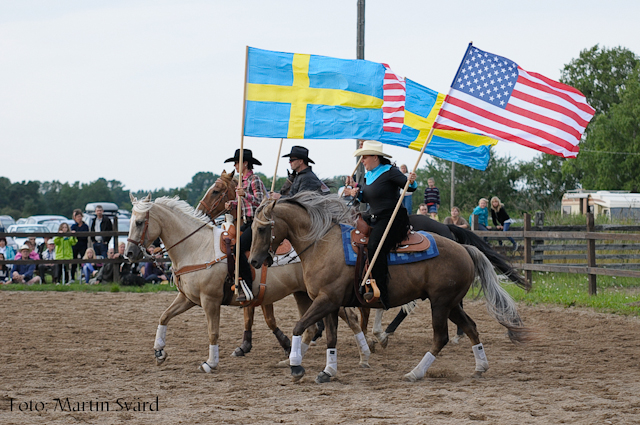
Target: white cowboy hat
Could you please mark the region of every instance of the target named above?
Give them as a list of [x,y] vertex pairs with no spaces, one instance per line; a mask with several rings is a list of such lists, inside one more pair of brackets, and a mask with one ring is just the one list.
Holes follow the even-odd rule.
[[383,152],[383,143],[376,141],[364,141],[361,149],[358,149],[354,152],[353,156],[373,155],[382,156],[389,158],[393,157],[392,156]]

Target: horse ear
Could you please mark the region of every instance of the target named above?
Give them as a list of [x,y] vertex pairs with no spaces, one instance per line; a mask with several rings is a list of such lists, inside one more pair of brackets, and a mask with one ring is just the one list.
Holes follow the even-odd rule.
[[223,169],[222,174],[221,172],[221,177],[222,177],[226,176],[227,172],[226,174],[226,169]]
[[235,174],[235,169],[231,171],[230,175],[230,179],[234,179],[233,178]]
[[134,197],[130,192],[130,199],[133,205],[134,204],[138,202],[138,201],[136,197]]
[[151,200],[151,193],[147,193],[149,194],[141,201],[144,202],[150,202]]

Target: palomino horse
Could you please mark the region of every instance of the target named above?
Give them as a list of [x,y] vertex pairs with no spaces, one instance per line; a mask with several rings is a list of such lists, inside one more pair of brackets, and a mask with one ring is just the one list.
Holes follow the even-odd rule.
[[[225,203],[230,200],[234,199],[237,185],[237,181],[233,179],[235,172],[233,171],[229,173],[223,170],[220,177],[207,191],[198,205],[197,209],[203,212],[213,220],[226,211],[225,207]],[[255,307],[250,306],[243,308],[244,318],[244,331],[242,344],[234,350],[232,356],[243,356],[251,351],[252,345],[252,329],[255,311]],[[274,312],[273,305],[263,303],[261,306],[266,323],[278,340],[288,357],[290,351],[290,339],[278,328]],[[362,330],[358,324],[358,318],[353,309],[341,309],[340,316],[351,328],[355,335],[359,335]],[[290,188],[292,183],[293,176],[287,169],[288,175],[287,180],[282,188]],[[295,267],[302,267],[298,262]]]
[[[320,318],[325,317],[327,336],[327,367],[316,377],[316,382],[328,382],[337,372],[337,312],[341,306],[359,306],[354,287],[354,268],[345,264],[339,223],[353,224],[355,210],[347,206],[336,197],[304,192],[284,200],[264,202],[258,210],[253,223],[253,240],[250,260],[253,267],[272,262],[272,250],[286,237],[300,254],[303,267],[304,281],[313,303],[294,328],[290,358],[291,372],[294,380],[300,379],[305,372],[302,366],[301,336],[304,330]],[[488,363],[474,321],[458,306],[477,276],[480,280],[490,314],[507,329],[511,341],[525,341],[528,333],[517,312],[515,303],[501,287],[491,264],[477,248],[465,245],[434,235],[439,251],[438,257],[415,263],[390,267],[389,298],[391,306],[399,306],[417,298],[430,300],[432,313],[433,345],[416,367],[404,376],[406,380],[415,381],[423,378],[429,367],[448,341],[447,318],[461,327],[473,343],[473,350],[476,362],[476,375],[480,375],[488,369]],[[302,251],[310,242],[314,243],[313,249]]]
[[[167,325],[171,318],[184,312],[199,304],[204,310],[208,325],[209,341],[209,359],[200,365],[200,370],[208,373],[219,364],[218,342],[220,313],[221,304],[239,306],[232,291],[224,284],[227,280],[227,264],[219,245],[222,230],[212,224],[206,216],[179,199],[163,197],[152,201],[150,195],[139,201],[131,196],[133,207],[126,254],[131,261],[139,261],[143,255],[143,249],[150,245],[159,236],[165,245],[173,266],[179,293],[171,305],[161,316],[154,346],[157,365],[162,364],[166,359],[165,345]],[[269,272],[267,280],[268,288],[265,292],[264,303],[271,304],[293,293],[301,315],[305,313],[311,303],[303,283],[302,270],[299,264],[277,267]],[[361,331],[356,337],[360,351],[360,365],[367,367],[370,353]],[[315,331],[315,326],[305,333],[304,342],[308,346]]]

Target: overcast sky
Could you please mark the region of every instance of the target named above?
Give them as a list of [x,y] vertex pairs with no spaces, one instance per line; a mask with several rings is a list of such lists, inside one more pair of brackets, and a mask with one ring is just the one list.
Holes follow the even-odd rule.
[[[245,46],[288,52],[316,54],[341,58],[356,58],[357,0],[246,0],[228,1],[150,0],[102,1],[82,0],[0,1],[0,142],[3,161],[0,175],[15,181],[31,180],[87,183],[101,177],[118,180],[129,190],[184,187],[199,170],[219,173],[230,164],[222,164],[240,145]],[[428,87],[446,93],[470,40],[481,49],[510,58],[524,68],[559,80],[561,68],[584,49],[597,44],[608,47],[622,46],[640,54],[640,1],[601,0],[476,1],[372,0],[366,1],[365,59],[388,63],[395,72]],[[283,155],[296,143],[309,147],[315,171],[322,178],[352,172],[354,141],[284,140]],[[256,170],[273,176],[279,139],[245,138],[245,144],[264,165]],[[529,161],[538,153],[513,144],[499,143],[498,154]],[[398,162],[414,166],[419,152],[384,146]],[[285,175],[288,164],[284,158],[279,163],[278,175]]]

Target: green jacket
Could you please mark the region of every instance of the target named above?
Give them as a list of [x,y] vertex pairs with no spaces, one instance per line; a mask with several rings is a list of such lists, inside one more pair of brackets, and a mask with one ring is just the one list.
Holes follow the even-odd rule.
[[63,237],[58,236],[54,237],[55,249],[55,260],[66,260],[73,259],[73,255],[72,246],[77,243],[77,238],[72,236],[73,237]]

